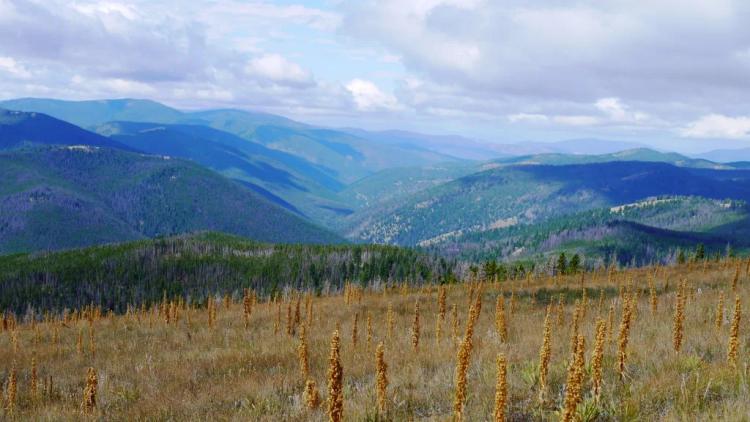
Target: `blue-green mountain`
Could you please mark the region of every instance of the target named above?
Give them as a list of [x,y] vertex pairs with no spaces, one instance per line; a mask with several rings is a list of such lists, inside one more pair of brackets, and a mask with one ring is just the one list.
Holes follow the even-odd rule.
[[745,201],[707,199],[699,197],[658,197],[616,207],[596,209],[552,218],[534,224],[517,224],[489,230],[472,232],[444,238],[427,245],[427,249],[445,256],[452,256],[474,261],[512,257],[516,259],[529,259],[537,261],[553,261],[560,252],[566,252],[570,256],[576,253],[598,260],[616,260],[623,264],[646,264],[656,262],[667,262],[675,257],[678,249],[693,250],[699,243],[704,245],[709,252],[725,252],[729,246],[737,250],[750,248],[750,209]]
[[273,201],[323,224],[330,225],[344,215],[354,212],[353,206],[337,195],[346,185],[383,170],[408,166],[426,166],[458,160],[451,156],[413,145],[391,144],[367,139],[342,131],[314,127],[275,115],[237,110],[215,110],[184,112],[147,100],[67,101],[29,98],[0,102],[0,107],[47,114],[150,152],[191,159],[226,176],[241,181]]
[[69,101],[28,98],[0,102],[0,107],[14,110],[40,112],[88,129],[94,129],[99,126],[114,121],[171,124],[187,124],[211,127],[266,146],[298,156],[315,164],[332,170],[339,181],[347,184],[380,170],[395,167],[428,165],[448,161],[454,161],[454,157],[410,145],[394,145],[363,138],[343,131],[319,128],[274,115],[237,110],[212,110],[192,112],[183,112],[152,101],[127,99],[92,101]]
[[199,125],[142,123],[128,122],[111,122],[98,127],[97,132],[129,147],[151,154],[166,155],[188,159],[236,180],[257,191],[275,202],[303,215],[316,215],[316,206],[328,204],[335,200],[335,194],[345,186],[333,176],[331,170],[314,164],[297,156],[281,151],[268,148],[261,144],[249,142],[230,133]]
[[226,232],[268,242],[336,243],[343,239],[277,206],[237,183],[189,161],[93,146],[46,146],[13,151],[0,152],[0,240],[0,254],[29,251],[59,249],[209,230]]
[[540,222],[550,218],[592,209],[621,205],[656,196],[671,195],[696,196],[719,199],[730,198],[744,200],[750,199],[750,171],[701,169],[678,167],[667,163],[628,161],[613,161],[600,163],[569,165],[523,165],[503,166],[475,173],[397,200],[371,207],[348,218],[344,230],[348,236],[366,241],[404,245],[419,245],[470,232],[484,231],[514,225]]
[[110,139],[82,129],[74,125],[40,113],[32,112],[23,112],[0,109],[0,150],[16,149],[29,145],[50,144],[65,145],[84,145],[131,150],[127,146]]
[[[342,239],[317,226],[325,226],[353,241],[419,247],[459,259],[548,259],[562,250],[625,263],[667,259],[698,242],[715,251],[731,246],[744,249],[748,223],[744,202],[750,200],[750,165],[745,162],[718,162],[640,147],[637,143],[581,139],[552,143],[486,144],[458,136],[437,136],[398,131],[372,132],[359,129],[327,129],[301,123],[281,116],[237,110],[182,111],[148,100],[63,101],[42,99],[23,99],[0,102],[0,107],[25,111],[0,113],[0,150],[7,150],[5,176],[14,181],[5,187],[22,196],[6,199],[0,234],[14,228],[12,251],[78,246],[201,230],[218,230],[269,241],[338,241]],[[93,185],[117,186],[117,176],[127,180],[130,173],[116,166],[122,161],[166,162],[195,177],[177,193],[135,184],[126,196],[143,195],[129,206],[146,216],[142,228],[129,216],[112,211],[111,197],[123,198],[121,191],[81,190],[85,173],[91,172]],[[10,163],[48,163],[50,154],[82,155],[99,164],[83,167],[75,180],[67,172],[48,173],[40,189],[26,187],[30,172]],[[81,227],[76,233],[57,231],[56,221],[73,222],[64,226]],[[20,221],[28,217],[38,231],[18,229]],[[624,214],[610,211],[630,204],[642,204]],[[157,205],[141,206],[163,191],[165,195]],[[260,224],[277,211],[285,220]],[[216,217],[209,218],[196,204],[204,204]],[[56,204],[53,213],[35,204]],[[115,179],[103,175],[111,164]],[[126,157],[108,161],[98,157]],[[235,198],[253,198],[247,204]]]

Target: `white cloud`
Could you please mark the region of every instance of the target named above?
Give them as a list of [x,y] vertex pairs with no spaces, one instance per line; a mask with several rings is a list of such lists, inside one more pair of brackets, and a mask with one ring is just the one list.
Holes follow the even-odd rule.
[[358,109],[362,111],[391,110],[399,110],[401,106],[395,96],[386,93],[381,90],[373,82],[360,79],[354,79],[347,84],[346,88],[351,95]]
[[[618,98],[612,97],[602,98],[591,104],[572,105],[558,105],[554,107],[549,107],[546,113],[537,112],[533,113],[521,112],[507,115],[507,119],[511,123],[542,124],[555,124],[567,126],[597,126],[601,127],[612,126],[625,126],[634,127],[654,125],[660,122],[643,112],[633,110]],[[569,109],[581,112],[582,114],[564,113],[565,109]],[[537,109],[544,109],[545,107],[536,106]]]
[[601,122],[597,117],[585,115],[557,115],[559,116],[554,116],[552,120],[556,123],[564,125],[573,126],[592,126]]
[[512,123],[525,122],[537,123],[542,122],[546,122],[549,120],[548,116],[542,114],[524,113],[518,113],[507,116],[508,120]]
[[360,2],[343,2],[342,33],[385,49],[387,54],[398,56],[409,75],[425,82],[418,87],[410,87],[408,96],[399,94],[399,99],[420,99],[412,105],[418,111],[447,106],[450,101],[457,102],[468,111],[479,109],[506,117],[506,122],[572,125],[595,125],[603,131],[661,130],[682,127],[685,122],[715,110],[728,114],[745,112],[750,90],[747,80],[750,69],[750,29],[746,17],[750,15],[750,2],[739,0],[665,0],[653,1],[587,0],[575,2],[510,0],[506,1],[371,0]]
[[208,17],[214,22],[218,21],[222,22],[249,21],[294,23],[308,25],[317,29],[329,31],[335,30],[340,24],[341,18],[339,14],[332,12],[300,5],[277,5],[266,2],[253,1],[249,2],[232,0],[228,1],[213,2],[206,7],[202,5],[200,14]]
[[646,113],[635,111],[631,111],[629,107],[621,102],[620,98],[601,98],[595,103],[595,107],[605,114],[612,122],[634,123],[643,122],[649,119],[649,117]]
[[75,9],[84,14],[90,16],[113,15],[119,15],[133,21],[138,18],[139,14],[134,7],[123,3],[105,2],[100,3],[76,4],[72,5]]
[[549,116],[544,114],[522,113],[515,113],[507,116],[508,121],[515,124],[516,123],[531,124],[535,125],[540,124],[548,125],[551,123],[566,126],[595,126],[605,123],[601,118],[589,115],[553,115]]
[[[328,116],[356,119],[340,125],[379,120],[386,126],[410,125],[414,120],[431,130],[482,131],[486,138],[552,136],[559,133],[634,134],[657,131],[652,140],[662,135],[748,137],[744,124],[747,115],[750,63],[750,2],[739,0],[614,0],[563,2],[556,0],[414,0],[320,1],[316,2],[257,0],[0,0],[0,97],[45,96],[80,99],[119,96],[146,96],[182,107],[245,107],[300,117],[315,116],[323,124]],[[76,74],[82,82],[70,84]]]
[[21,79],[29,79],[32,77],[32,73],[24,66],[11,57],[6,57],[0,56],[0,72],[4,72],[9,74],[14,77]]
[[156,90],[148,84],[136,81],[118,78],[104,80],[102,83],[105,87],[115,93],[125,95],[131,96],[135,95],[140,96],[147,96],[155,94]]
[[702,117],[695,121],[690,123],[679,131],[682,136],[697,138],[719,138],[738,139],[750,137],[750,117],[740,116],[742,117],[731,117],[719,114],[711,114]]
[[70,82],[72,86],[78,89],[89,90],[94,89],[109,92],[116,96],[139,97],[139,96],[146,97],[156,94],[156,89],[146,83],[137,81],[119,78],[92,79],[84,77],[80,75],[76,75],[71,78]]
[[474,111],[468,111],[464,109],[455,107],[429,107],[423,111],[427,114],[443,118],[457,119],[471,121],[476,121],[480,119],[487,120],[496,120],[496,115]]
[[[179,0],[111,0],[106,2],[51,0],[0,0],[0,98],[36,96],[76,99],[123,97],[146,97],[178,107],[191,108],[230,107],[250,108],[303,119],[307,116],[350,116],[357,113],[343,81],[317,81],[311,71],[277,52],[284,46],[269,44],[269,39],[285,43],[298,42],[292,38],[282,40],[270,34],[274,32],[300,31],[313,33],[334,29],[339,15],[308,7],[274,5],[264,2],[216,2],[205,0],[186,2]],[[295,46],[306,54],[307,45]],[[296,54],[293,49],[285,54]]]
[[297,64],[289,61],[280,55],[276,54],[265,54],[250,61],[245,69],[248,74],[276,84],[298,86],[310,86],[313,82],[313,78],[310,72],[305,70]]
[[396,64],[400,64],[402,59],[398,56],[390,54],[386,54],[381,57],[380,60],[385,63]]

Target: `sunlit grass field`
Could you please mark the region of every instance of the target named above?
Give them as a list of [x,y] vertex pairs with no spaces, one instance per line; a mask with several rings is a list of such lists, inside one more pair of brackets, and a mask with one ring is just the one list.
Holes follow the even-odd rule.
[[[3,415],[6,419],[29,420],[99,419],[104,420],[213,420],[310,421],[329,420],[332,354],[332,337],[338,329],[344,420],[468,420],[559,420],[572,415],[573,420],[750,420],[747,317],[735,322],[736,299],[747,309],[750,295],[747,261],[723,261],[617,271],[610,270],[560,277],[543,275],[499,283],[477,280],[443,286],[392,286],[374,289],[348,286],[336,295],[319,297],[291,290],[279,298],[260,297],[249,291],[216,297],[208,307],[192,308],[175,298],[147,310],[135,305],[126,315],[113,315],[100,308],[43,317],[5,317],[0,344],[0,375],[3,379]],[[583,337],[580,398],[567,398],[578,342],[575,333]],[[600,392],[594,394],[596,333],[597,321],[602,323]],[[545,316],[549,325],[549,359],[545,385],[540,382]],[[507,361],[506,395],[498,401],[498,353]],[[376,347],[382,342],[385,371],[381,370],[381,389],[377,388]],[[464,394],[457,394],[461,358],[467,363]],[[736,360],[729,359],[731,328],[736,330]],[[90,367],[96,371],[92,400],[92,381],[86,377]],[[316,390],[305,395],[306,381],[314,381]],[[320,405],[310,407],[310,394],[318,394]],[[470,343],[470,351],[459,359],[461,347]],[[476,319],[469,325],[472,305]],[[683,312],[675,312],[681,299]],[[505,415],[495,412],[500,404]],[[83,403],[87,388],[88,406]]]

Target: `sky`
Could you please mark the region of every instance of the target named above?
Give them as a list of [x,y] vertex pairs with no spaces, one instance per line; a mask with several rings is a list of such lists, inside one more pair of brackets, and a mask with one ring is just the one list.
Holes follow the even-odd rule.
[[0,0],[0,98],[44,97],[68,99],[149,98],[183,109],[228,107],[269,112],[324,126],[411,130],[439,134],[456,134],[502,143],[586,138],[632,140],[661,148],[689,152],[750,146],[750,2],[743,0],[285,0],[270,1],[152,0],[87,1],[43,0]]

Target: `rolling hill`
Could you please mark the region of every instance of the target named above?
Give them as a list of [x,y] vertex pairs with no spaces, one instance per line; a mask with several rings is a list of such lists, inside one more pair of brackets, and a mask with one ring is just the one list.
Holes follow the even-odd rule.
[[492,161],[493,164],[502,165],[517,165],[521,164],[534,165],[538,164],[557,165],[600,163],[618,161],[660,162],[674,165],[679,167],[721,169],[733,169],[732,165],[713,162],[708,160],[692,158],[677,153],[667,152],[662,152],[646,148],[636,148],[605,154],[563,154],[559,153],[528,155],[496,160]]
[[303,215],[316,215],[320,213],[318,205],[329,204],[344,185],[332,175],[333,171],[313,164],[294,155],[268,148],[258,143],[250,142],[229,133],[204,126],[193,125],[126,122],[111,122],[98,127],[97,132],[125,145],[151,154],[166,155],[189,159],[229,177],[240,181],[247,186],[262,193],[275,202]]
[[407,146],[414,148],[424,148],[462,159],[484,161],[497,158],[547,154],[582,155],[605,155],[627,150],[647,148],[644,144],[634,142],[599,139],[571,139],[548,142],[537,142],[529,141],[505,143],[499,141],[491,142],[473,139],[458,135],[434,135],[397,130],[379,131],[370,131],[354,128],[345,128],[341,130],[359,137],[377,142]]
[[381,170],[409,166],[424,166],[457,160],[453,157],[427,150],[395,145],[380,144],[345,133],[333,130],[316,128],[306,129],[298,129],[280,126],[265,125],[258,127],[248,139],[261,143],[269,147],[300,156],[312,162],[335,170],[339,179],[344,183],[348,184]]
[[28,98],[0,102],[0,106],[31,112],[45,113],[108,136],[113,139],[148,152],[191,159],[236,180],[286,208],[327,226],[334,226],[341,216],[354,212],[357,204],[351,204],[337,195],[345,186],[383,170],[411,166],[428,166],[461,160],[426,148],[375,141],[341,131],[314,127],[275,115],[231,109],[184,112],[152,101],[127,99],[91,101],[66,101]]
[[666,153],[644,148],[639,148],[609,154],[593,155],[582,155],[551,153],[518,156],[479,162],[473,161],[454,162],[422,167],[395,168],[382,171],[362,179],[345,187],[338,195],[349,204],[354,204],[356,208],[367,208],[401,198],[406,198],[418,192],[477,172],[516,165],[565,165],[601,163],[623,161],[661,162],[681,167],[730,170],[747,168],[738,163],[721,164],[701,159],[694,159],[675,153]]
[[126,150],[132,150],[129,147],[110,139],[82,129],[72,124],[51,117],[41,113],[12,111],[0,109],[0,150],[6,150],[20,148],[30,145],[49,145],[53,144],[66,145],[86,145],[100,147],[116,148]]
[[481,168],[480,164],[473,162],[457,162],[421,167],[407,167],[384,170],[362,179],[347,186],[339,194],[339,198],[355,210],[364,209],[410,196],[426,189],[440,185],[475,172]]
[[91,132],[69,123],[41,113],[0,110],[0,150],[16,149],[37,145],[83,145],[121,149],[189,159],[239,181],[247,187],[269,200],[300,215],[313,217],[330,212],[325,207],[335,207],[339,205],[336,193],[344,187],[335,177],[331,176],[332,171],[313,164],[299,157],[270,148],[206,126],[125,122],[116,122],[103,125],[97,128],[100,134]]
[[408,148],[429,150],[465,160],[475,160],[480,161],[512,155],[513,151],[508,151],[508,145],[484,142],[461,136],[453,135],[432,135],[398,130],[376,131],[370,131],[354,128],[342,128],[341,131],[378,143],[402,146]]
[[684,168],[662,163],[616,161],[612,162],[571,165],[521,165],[501,167],[472,174],[413,195],[407,200],[392,201],[357,213],[347,219],[345,233],[352,238],[381,243],[412,245],[477,231],[485,231],[512,225],[540,222],[550,218],[597,208],[609,207],[633,202],[649,197],[665,195],[688,195],[719,199],[729,198],[750,200],[750,186],[747,182],[750,172],[741,170],[717,170]]
[[463,234],[431,243],[423,243],[426,249],[440,254],[474,261],[492,259],[530,259],[540,261],[552,259],[560,252],[566,252],[569,256],[577,252],[590,259],[609,261],[616,259],[622,264],[647,264],[655,262],[669,262],[678,249],[693,249],[697,243],[703,243],[710,252],[725,252],[728,244],[737,249],[749,247],[748,235],[750,231],[750,209],[745,201],[708,199],[697,197],[659,197],[615,207],[598,209],[553,218],[534,224],[521,224],[490,230]]
[[[232,110],[181,111],[147,100],[111,100],[74,102],[39,99],[25,99],[0,102],[0,106],[18,108],[29,112],[5,112],[0,122],[5,150],[40,144],[84,145],[141,152],[158,157],[137,156],[144,160],[164,160],[164,156],[189,160],[196,164],[175,160],[171,162],[207,172],[194,185],[200,186],[207,174],[218,177],[198,164],[239,183],[231,185],[268,206],[277,205],[292,213],[331,228],[353,241],[427,247],[451,256],[475,258],[495,253],[495,246],[505,241],[503,256],[525,256],[550,254],[562,245],[553,242],[533,244],[509,234],[538,224],[537,240],[562,221],[590,218],[592,224],[577,231],[578,250],[596,251],[598,255],[633,249],[635,257],[662,258],[668,249],[700,238],[713,247],[744,232],[745,219],[731,221],[711,232],[691,226],[679,227],[635,219],[597,218],[590,210],[606,209],[658,196],[686,195],[706,199],[750,199],[750,172],[744,163],[722,163],[644,148],[634,143],[583,139],[548,143],[482,144],[463,137],[426,135],[399,131],[371,132],[358,129],[335,130],[316,127],[271,114]],[[53,213],[44,208],[29,208],[40,231],[30,237],[57,233],[57,228],[42,223],[58,219],[83,228],[74,235],[59,233],[52,245],[69,236],[87,239],[71,241],[75,245],[143,238],[201,229],[225,231],[266,240],[275,238],[258,224],[250,228],[236,222],[239,211],[232,207],[218,211],[217,226],[185,203],[176,202],[178,209],[189,209],[196,215],[184,216],[180,211],[164,211],[164,215],[149,215],[145,220],[155,222],[173,213],[177,221],[146,229],[112,211],[106,200],[69,187],[79,182],[71,182],[63,188],[46,180],[45,190],[29,190],[30,203],[57,203]],[[206,187],[195,194],[197,204],[233,193]],[[655,250],[640,250],[634,239],[659,245]],[[303,233],[297,224],[323,231],[297,218],[290,232]],[[98,148],[75,149],[66,152],[86,152],[93,156],[105,153]],[[160,206],[167,210],[176,198],[166,196]],[[93,211],[87,221],[74,207]],[[686,202],[680,202],[685,212],[696,210]],[[455,150],[461,142],[467,143],[467,152]],[[468,161],[486,154],[491,161]],[[40,113],[44,112],[69,120],[71,124]],[[148,199],[148,188],[138,187],[127,195],[141,189]],[[5,215],[17,227],[19,218]],[[524,246],[511,249],[508,240]],[[542,153],[518,155],[521,151],[537,151]],[[87,132],[74,124],[93,129],[96,133]],[[23,172],[20,168],[8,165],[13,172]],[[12,199],[13,206],[20,207],[19,199]],[[593,246],[597,242],[618,247]],[[270,231],[284,231],[271,225]]]
[[151,101],[130,99],[79,101],[68,101],[32,98],[0,101],[0,107],[17,110],[43,113],[89,129],[114,121],[169,124],[184,124],[196,126],[208,126],[304,159],[316,165],[330,169],[333,175],[339,182],[347,184],[384,169],[397,167],[430,165],[446,161],[456,161],[453,157],[426,149],[377,142],[341,131],[314,127],[276,115],[232,109],[185,112]]
[[227,232],[263,241],[323,243],[342,242],[341,238],[286,211],[236,183],[188,161],[152,156],[93,146],[68,146],[64,147],[43,147],[0,153],[0,233],[0,253],[7,253],[66,248],[208,230]]
[[453,272],[455,263],[409,249],[375,245],[352,245],[268,244],[219,233],[211,232],[154,239],[150,239],[48,253],[20,254],[0,257],[0,309],[25,312],[30,305],[38,309],[60,310],[81,307],[95,302],[123,313],[127,306],[139,303],[159,303],[164,295],[177,296],[196,303],[217,292],[240,295],[243,289],[249,287],[259,294],[268,297],[291,287],[319,293],[341,288],[345,282],[376,283],[405,279],[417,281],[440,280]]
[[23,98],[0,101],[0,107],[13,110],[42,113],[68,122],[83,128],[93,128],[106,122],[113,121],[127,121],[144,122],[155,121],[165,123],[175,123],[183,118],[183,114],[179,111],[150,100],[121,99],[109,100],[73,101],[51,99],[29,98]]

